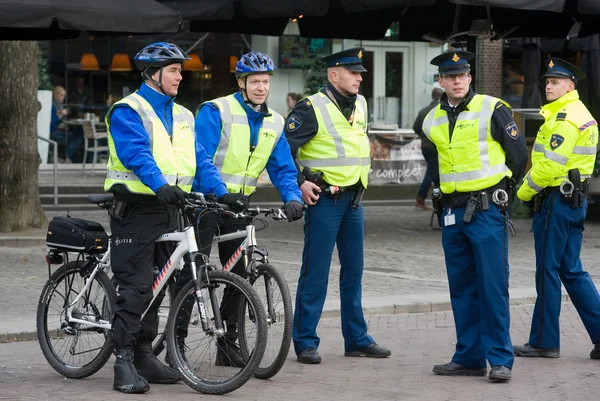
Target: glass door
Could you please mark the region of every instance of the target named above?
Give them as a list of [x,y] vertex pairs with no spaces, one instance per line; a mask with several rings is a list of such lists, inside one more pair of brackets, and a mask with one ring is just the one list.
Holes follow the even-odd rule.
[[363,60],[363,64],[367,70],[363,75],[363,81],[361,85],[361,93],[367,100],[369,111],[369,125],[395,125],[402,127],[408,117],[403,114],[403,99],[408,99],[407,72],[407,54],[408,49],[398,44],[374,42],[373,44],[362,42],[365,49]]

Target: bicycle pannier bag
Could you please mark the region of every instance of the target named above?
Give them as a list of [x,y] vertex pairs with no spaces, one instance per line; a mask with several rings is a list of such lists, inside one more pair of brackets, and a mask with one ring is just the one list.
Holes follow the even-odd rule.
[[101,253],[107,251],[108,241],[108,236],[103,226],[99,223],[92,221],[76,218],[61,216],[55,216],[49,224],[46,240],[46,246],[68,252],[97,253]]

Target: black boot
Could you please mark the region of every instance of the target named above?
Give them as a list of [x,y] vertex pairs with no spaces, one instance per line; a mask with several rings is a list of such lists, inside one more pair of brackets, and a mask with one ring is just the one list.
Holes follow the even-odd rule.
[[181,380],[177,370],[174,369],[162,364],[153,353],[151,343],[137,343],[134,352],[134,365],[139,375],[146,379],[149,383],[168,384],[176,383]]
[[[179,340],[178,338],[178,346],[180,353],[181,356],[186,364],[188,363],[186,356],[186,352],[188,349],[185,345],[185,343],[183,339]],[[172,359],[170,354],[167,349],[165,359],[165,363],[167,363],[170,367],[175,368],[175,366]]]
[[236,343],[237,337],[235,334],[227,333],[225,336],[217,340],[217,347],[216,366],[229,366],[241,368],[246,365],[246,361],[241,350]]
[[131,349],[115,349],[116,359],[114,367],[114,377],[113,388],[114,390],[126,393],[144,393],[149,391],[150,387],[147,381],[138,374],[133,364],[133,353]]

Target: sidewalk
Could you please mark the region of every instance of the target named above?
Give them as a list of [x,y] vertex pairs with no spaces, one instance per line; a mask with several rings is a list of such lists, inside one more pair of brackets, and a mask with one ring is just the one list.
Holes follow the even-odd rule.
[[[363,279],[363,304],[366,314],[395,314],[411,312],[448,311],[450,307],[447,280],[441,243],[441,230],[429,230],[429,213],[407,206],[367,206],[366,211],[365,268]],[[45,230],[21,233],[15,237],[20,241],[31,241],[24,247],[15,247],[15,240],[0,240],[0,275],[5,278],[5,285],[0,293],[0,342],[31,339],[35,337],[35,314],[40,293],[48,277],[44,246]],[[259,245],[268,248],[270,261],[284,272],[294,299],[301,260],[303,237],[302,222],[289,223],[267,220],[269,226],[257,234]],[[532,235],[529,231],[531,219],[518,219],[514,221],[518,233],[516,238],[510,237],[510,291],[512,304],[527,304],[535,301],[535,265]],[[582,253],[583,265],[598,285],[600,281],[600,260],[597,249],[600,245],[600,223],[591,221],[586,228]],[[339,264],[336,251],[334,253],[329,288],[325,306],[324,317],[339,316]],[[95,211],[74,211],[70,215],[98,221],[108,228],[106,213],[99,209]],[[46,212],[49,219],[53,216],[65,212]]]
[[[267,381],[252,379],[236,391],[225,396],[227,400],[279,401],[284,400],[329,400],[362,401],[398,400],[441,401],[502,400],[527,401],[574,400],[578,401],[597,400],[600,389],[599,373],[600,361],[588,359],[592,347],[582,324],[570,303],[564,303],[561,317],[561,358],[555,359],[515,358],[512,381],[501,384],[491,383],[487,377],[447,377],[434,375],[431,371],[433,365],[446,362],[452,357],[456,337],[452,314],[448,312],[368,316],[370,332],[375,340],[391,349],[393,355],[387,359],[344,358],[339,318],[322,320],[318,330],[321,340],[319,351],[324,361],[319,365],[304,365],[297,363],[292,350],[279,374]],[[114,358],[110,360],[100,371],[91,377],[80,380],[65,379],[54,371],[45,360],[36,341],[7,344],[0,344],[0,399],[19,400],[60,400],[121,399],[146,401],[171,399],[184,400],[223,400],[223,396],[211,396],[198,393],[182,383],[174,385],[151,385],[151,391],[143,395],[121,395],[112,390]],[[532,305],[512,307],[511,312],[513,342],[517,344],[527,341],[532,309]]]

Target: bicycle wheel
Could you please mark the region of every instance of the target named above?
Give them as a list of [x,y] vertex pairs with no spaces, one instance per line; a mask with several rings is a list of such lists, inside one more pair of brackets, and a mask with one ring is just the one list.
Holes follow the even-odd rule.
[[[255,268],[258,276],[252,278],[251,283],[259,296],[267,316],[268,338],[265,353],[253,376],[262,379],[269,379],[278,373],[284,364],[290,349],[293,320],[292,303],[289,288],[283,274],[273,266],[266,264],[261,264]],[[240,323],[239,327],[240,349],[247,354],[253,345],[253,333],[246,330],[246,326]]]
[[[67,317],[67,308],[81,292],[86,283],[87,272],[81,272],[86,262],[78,261],[63,265],[54,272],[43,288],[38,304],[36,321],[39,344],[46,360],[61,375],[71,378],[84,378],[96,373],[109,359],[113,350],[112,331],[80,323],[68,322]],[[102,271],[98,271],[89,287],[73,307],[72,317],[93,322],[104,321],[111,322],[114,314],[114,307],[116,300],[116,292],[108,276]]]
[[175,297],[175,281],[170,279],[166,285],[165,294],[158,311],[159,322],[158,333],[152,344],[153,353],[157,356],[161,354],[166,347],[166,330],[165,330],[167,323],[170,307]]
[[[233,273],[220,271],[211,271],[202,278],[202,292],[205,304],[198,309],[196,296],[192,281],[186,284],[173,302],[167,325],[167,347],[172,362],[179,371],[184,382],[197,391],[208,394],[223,394],[231,392],[239,388],[251,378],[264,354],[267,337],[266,317],[261,303],[255,291],[247,281]],[[247,326],[252,326],[257,334],[257,340],[251,354],[247,355],[246,364],[240,367],[217,365],[217,354],[224,351],[217,340],[225,337],[225,327],[216,327],[215,313],[220,315],[221,308],[227,306],[223,291],[227,287],[234,290],[241,296],[242,301],[236,303],[240,315],[251,316],[251,321],[245,322]],[[186,325],[185,346],[177,336],[177,330]],[[200,315],[201,311],[205,313],[208,324],[208,331],[203,331]]]

